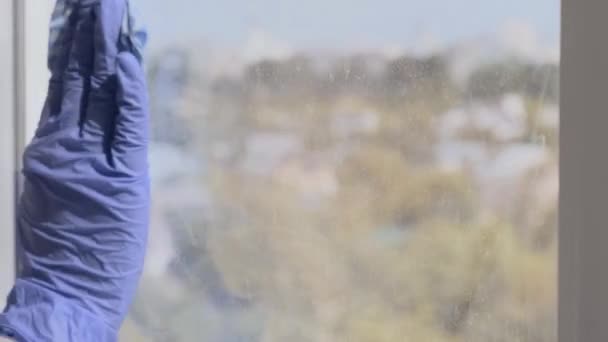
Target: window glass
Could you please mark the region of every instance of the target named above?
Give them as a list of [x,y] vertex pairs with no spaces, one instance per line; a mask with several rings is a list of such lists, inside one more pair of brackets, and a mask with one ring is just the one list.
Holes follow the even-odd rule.
[[559,62],[559,0],[522,1],[359,0],[259,1],[145,0],[138,3],[151,35],[147,64],[152,112],[152,143],[153,209],[149,252],[139,294],[122,336],[125,341],[278,341],[374,341],[556,341],[556,241]]

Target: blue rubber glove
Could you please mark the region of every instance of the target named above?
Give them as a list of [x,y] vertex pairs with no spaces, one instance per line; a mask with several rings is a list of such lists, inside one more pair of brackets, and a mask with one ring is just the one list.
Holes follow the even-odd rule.
[[21,266],[17,281],[8,299],[8,304],[0,319],[0,334],[25,342],[114,342],[131,303],[143,266],[149,218],[149,182],[147,156],[148,134],[148,114],[146,88],[141,63],[142,32],[135,32],[127,0],[58,0],[51,28],[49,66],[52,75],[45,105],[35,137],[25,151],[23,172],[25,179],[24,189],[18,209],[18,248]]

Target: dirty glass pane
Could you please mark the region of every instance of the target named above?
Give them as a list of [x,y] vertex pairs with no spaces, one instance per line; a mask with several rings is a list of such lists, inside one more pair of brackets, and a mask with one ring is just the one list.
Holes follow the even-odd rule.
[[406,341],[556,341],[556,250],[559,0],[522,1],[362,0],[257,1],[147,0],[138,2],[152,37],[147,63],[153,113],[151,159],[154,191],[150,249],[139,295],[123,333],[123,341],[397,342]]

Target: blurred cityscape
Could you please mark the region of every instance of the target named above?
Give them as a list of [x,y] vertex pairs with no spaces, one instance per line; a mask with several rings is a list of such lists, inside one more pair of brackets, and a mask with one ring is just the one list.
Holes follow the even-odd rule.
[[458,44],[428,53],[370,50],[359,52],[306,51],[261,55],[217,49],[204,44],[161,49],[147,60],[153,117],[153,144],[151,150],[154,193],[150,248],[144,277],[133,312],[123,332],[123,341],[212,342],[291,342],[514,341],[547,342],[556,340],[556,234],[559,71],[556,55],[504,48],[489,40]]

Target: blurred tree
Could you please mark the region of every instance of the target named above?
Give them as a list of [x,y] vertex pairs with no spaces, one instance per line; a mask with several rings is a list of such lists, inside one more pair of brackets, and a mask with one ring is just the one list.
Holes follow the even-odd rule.
[[551,103],[557,103],[559,94],[559,70],[557,65],[539,65],[526,63],[515,60],[509,60],[503,62],[485,65],[478,68],[471,75],[468,82],[467,93],[476,98],[487,100],[493,100],[504,94],[513,93],[517,93],[531,98],[538,99]]
[[386,68],[384,79],[384,86],[381,93],[385,97],[385,101],[394,106],[400,106],[404,103],[413,102],[423,102],[437,113],[442,111],[446,105],[450,104],[455,95],[454,90],[454,86],[450,77],[445,59],[442,56],[437,55],[424,58],[417,58],[405,56],[401,57],[389,62]]
[[[178,283],[169,296],[162,293],[167,285],[146,284],[145,298],[136,310],[138,322],[150,322],[164,329],[151,339],[156,341],[371,342],[434,341],[442,342],[495,341],[549,342],[555,340],[556,282],[555,205],[535,205],[549,198],[538,197],[539,179],[547,179],[556,169],[556,159],[549,159],[544,170],[533,170],[515,183],[518,202],[499,210],[480,204],[479,175],[455,169],[447,171],[436,162],[437,130],[444,111],[464,100],[457,95],[468,92],[478,99],[494,102],[510,92],[524,93],[530,113],[537,113],[556,93],[556,67],[508,63],[485,66],[473,72],[466,89],[459,89],[450,77],[446,56],[418,58],[404,56],[388,62],[374,56],[360,55],[340,59],[324,71],[310,58],[302,55],[284,60],[266,60],[247,66],[240,77],[221,78],[209,83],[209,90],[192,75],[182,106],[184,114],[206,112],[191,123],[207,138],[196,142],[210,168],[203,176],[211,196],[207,217],[184,224],[172,224],[177,255],[171,269]],[[283,135],[305,143],[273,162],[247,153],[247,139],[262,132]],[[364,116],[372,119],[366,134],[339,135],[331,125]],[[249,172],[240,165],[249,157],[268,166],[263,172]],[[211,157],[216,144],[233,153],[229,161]],[[482,137],[471,136],[468,142],[476,147],[489,147]],[[157,312],[170,312],[170,317],[149,317]],[[555,128],[545,127],[553,135]]]

